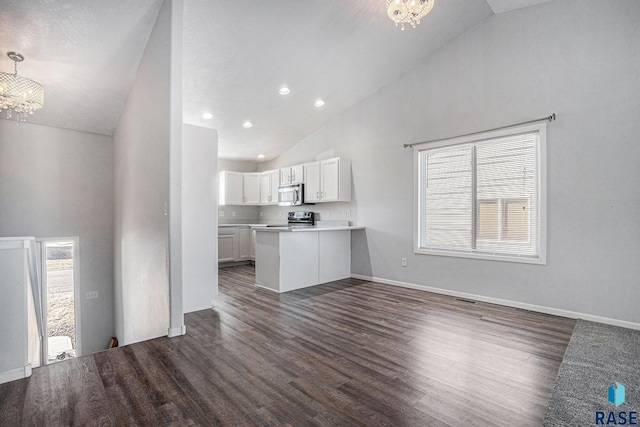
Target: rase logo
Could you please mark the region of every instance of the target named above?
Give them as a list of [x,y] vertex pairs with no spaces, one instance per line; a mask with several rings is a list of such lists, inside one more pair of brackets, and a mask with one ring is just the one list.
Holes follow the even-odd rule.
[[[601,411],[595,411],[595,425],[638,425],[638,411],[621,411],[617,412],[611,411],[607,412]],[[609,402],[617,407],[625,402],[625,386],[615,381],[615,384],[610,385],[608,388],[607,397]]]
[[610,385],[608,388],[608,398],[609,402],[613,404],[617,407],[624,403],[625,399],[625,387],[621,384],[615,381],[615,384]]

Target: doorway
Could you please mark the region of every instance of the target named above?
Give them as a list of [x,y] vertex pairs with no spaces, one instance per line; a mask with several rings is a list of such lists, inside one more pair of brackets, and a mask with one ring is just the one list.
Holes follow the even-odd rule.
[[80,308],[79,275],[78,238],[49,238],[39,240],[41,250],[42,288],[42,296],[44,327],[43,352],[45,363],[49,364],[69,359],[81,355],[80,330]]

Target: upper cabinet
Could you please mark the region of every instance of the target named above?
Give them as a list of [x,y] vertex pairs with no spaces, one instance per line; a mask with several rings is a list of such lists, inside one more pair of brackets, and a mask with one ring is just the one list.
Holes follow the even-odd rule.
[[304,202],[309,203],[351,201],[351,162],[347,159],[338,157],[265,172],[241,172],[223,171],[219,172],[219,205],[278,205],[278,190],[280,185],[304,183]]
[[260,193],[261,188],[260,187],[260,173],[243,173],[243,204],[248,205],[259,205],[261,200]]
[[305,202],[314,203],[322,202],[351,201],[351,164],[348,159],[338,158],[334,158],[325,160],[304,164]]
[[274,205],[278,203],[278,190],[280,183],[280,170],[273,170],[260,173],[260,205]]
[[239,205],[243,204],[243,173],[230,171],[219,171],[219,205]]
[[297,165],[292,167],[280,168],[280,185],[286,184],[303,183],[304,181],[303,165]]

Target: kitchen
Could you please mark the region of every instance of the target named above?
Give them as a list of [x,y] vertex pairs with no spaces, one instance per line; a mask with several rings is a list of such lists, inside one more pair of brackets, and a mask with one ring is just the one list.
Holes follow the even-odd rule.
[[[255,263],[256,285],[280,292],[284,292],[350,277],[351,269],[351,231],[365,229],[351,225],[349,220],[331,219],[331,209],[323,209],[319,212],[322,203],[351,202],[351,163],[349,159],[337,157],[260,172],[242,172],[235,170],[220,170],[218,180],[219,207],[218,244],[218,261],[221,266],[250,262]],[[278,209],[278,219],[264,219],[262,207],[276,206],[288,209],[286,222],[282,217],[283,211]],[[231,207],[231,218],[226,217],[225,207]],[[350,217],[350,209],[343,209],[344,217]],[[237,208],[243,208],[242,217],[237,216]]]

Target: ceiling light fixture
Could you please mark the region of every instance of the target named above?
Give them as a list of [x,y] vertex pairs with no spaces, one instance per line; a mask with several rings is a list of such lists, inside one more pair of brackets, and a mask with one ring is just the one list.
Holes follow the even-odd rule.
[[213,118],[213,114],[209,112],[205,112],[202,114],[202,118],[206,120],[211,120]]
[[259,159],[264,159],[266,156],[264,154],[260,154],[256,157]]
[[405,30],[405,24],[409,24],[413,28],[420,24],[420,20],[426,16],[432,9],[434,4],[434,0],[386,0],[387,9],[387,13],[390,19],[395,22],[396,26],[401,23],[401,30]]
[[243,127],[249,129],[247,128],[251,128],[253,127],[253,123],[252,122],[247,120],[243,123]]
[[285,86],[284,86],[280,88],[279,93],[279,94],[284,96],[289,94],[291,92],[289,88]]
[[24,56],[16,52],[8,52],[7,55],[14,63],[14,74],[0,72],[0,112],[5,109],[7,119],[11,119],[14,112],[18,122],[25,122],[28,114],[33,114],[34,111],[43,107],[44,101],[44,91],[42,85],[30,79],[18,76],[17,71],[17,63],[24,61]]
[[314,105],[317,107],[321,107],[325,105],[325,102],[321,99],[319,99],[315,101]]

